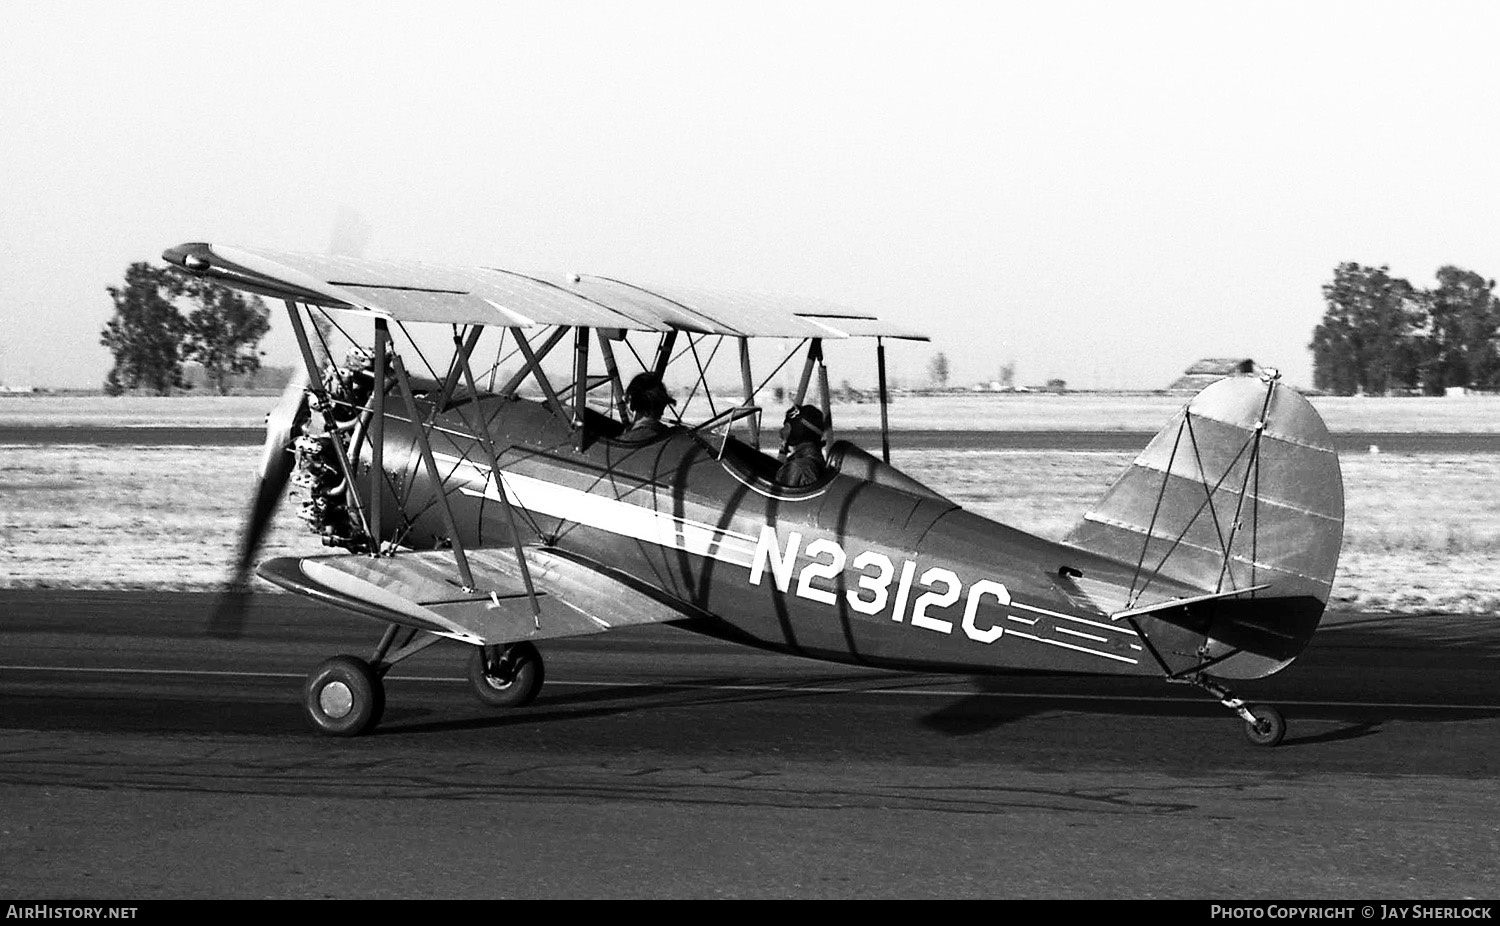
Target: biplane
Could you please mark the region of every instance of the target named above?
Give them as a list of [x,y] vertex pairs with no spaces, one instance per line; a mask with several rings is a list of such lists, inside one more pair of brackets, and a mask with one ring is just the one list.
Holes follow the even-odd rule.
[[[315,730],[349,737],[373,729],[385,708],[383,677],[397,663],[443,639],[469,646],[468,676],[478,699],[499,709],[531,703],[545,680],[539,641],[658,623],[815,659],[893,669],[973,674],[1019,672],[1149,675],[1199,688],[1239,715],[1250,742],[1275,746],[1286,730],[1278,710],[1237,699],[1225,683],[1275,674],[1304,650],[1326,607],[1342,542],[1343,502],[1339,460],[1325,425],[1308,402],[1273,376],[1234,376],[1209,386],[1177,413],[1062,540],[1043,539],[973,513],[890,464],[885,348],[887,339],[926,339],[920,332],[826,301],[638,283],[610,277],[341,258],[195,243],[167,249],[164,258],[185,271],[284,302],[305,369],[270,415],[261,475],[242,540],[236,582],[245,583],[275,507],[293,480],[308,491],[300,515],[334,551],[262,561],[257,574],[283,588],[387,624],[370,658],[336,655],[311,671],[302,708]],[[821,476],[796,488],[778,483],[778,454],[761,414],[771,378],[755,379],[752,340],[782,339],[785,364],[802,359],[790,407],[820,406],[826,438],[836,437],[823,348],[847,337],[874,340],[881,416],[879,454],[846,438],[827,441]],[[693,384],[675,424],[641,441],[628,437],[627,375],[634,370],[662,376],[684,367]],[[713,397],[705,359],[727,344],[738,361],[738,387]],[[416,329],[439,329],[447,359],[431,365]],[[359,347],[338,363],[334,330]],[[486,332],[499,342],[487,367],[478,347]],[[368,325],[370,341],[344,326]]]

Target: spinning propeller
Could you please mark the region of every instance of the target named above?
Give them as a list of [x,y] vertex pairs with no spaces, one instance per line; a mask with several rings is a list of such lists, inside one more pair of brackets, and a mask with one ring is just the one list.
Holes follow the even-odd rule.
[[[239,555],[232,575],[210,621],[208,632],[212,636],[237,637],[242,631],[250,597],[249,582],[253,562],[295,467],[295,458],[291,450],[298,428],[309,416],[307,397],[308,373],[303,363],[298,362],[282,396],[267,417],[267,433],[261,461],[259,478],[242,534]],[[360,257],[370,237],[370,227],[357,210],[341,205],[338,209],[330,239],[329,254]]]
[[250,596],[249,579],[255,556],[263,540],[295,466],[295,456],[290,452],[298,427],[308,419],[307,373],[303,365],[298,365],[277,404],[267,416],[267,430],[257,485],[249,508],[233,573],[211,619],[208,632],[212,636],[237,638],[242,631]]

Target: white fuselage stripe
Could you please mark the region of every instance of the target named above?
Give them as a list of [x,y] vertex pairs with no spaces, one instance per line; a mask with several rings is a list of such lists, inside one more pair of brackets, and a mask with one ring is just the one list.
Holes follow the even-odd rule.
[[1042,643],[1086,653],[1108,659],[1133,665],[1137,665],[1138,661],[1133,659],[1099,651],[1061,641],[1049,639],[1017,631],[1007,628],[1006,635],[1012,635]]
[[1013,607],[1062,620],[1066,620],[1100,629],[1124,634],[1130,636],[1139,636],[1135,631],[1123,626],[1106,624],[1017,602],[1012,602]]
[[[651,508],[520,474],[505,472],[499,476],[509,502],[525,510],[600,529],[619,535],[702,556],[750,569],[754,557],[755,537],[657,511]],[[444,454],[433,454],[440,459],[468,465],[487,480],[483,492],[466,487],[461,490],[464,494],[487,497],[499,501],[500,497],[488,467]]]

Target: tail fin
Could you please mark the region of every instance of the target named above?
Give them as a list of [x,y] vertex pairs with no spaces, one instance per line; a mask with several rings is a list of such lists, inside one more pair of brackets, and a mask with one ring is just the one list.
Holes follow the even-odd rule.
[[[1064,542],[1133,567],[1127,608],[1152,604],[1152,581],[1165,577],[1214,594],[1269,585],[1222,609],[1206,640],[1205,657],[1217,641],[1229,651],[1261,650],[1265,660],[1243,660],[1233,676],[1252,677],[1275,671],[1300,652],[1313,632],[1329,597],[1342,542],[1343,488],[1337,453],[1324,423],[1306,399],[1273,377],[1238,376],[1208,386],[1167,424],[1066,538]],[[1245,645],[1262,630],[1280,639],[1275,647]]]

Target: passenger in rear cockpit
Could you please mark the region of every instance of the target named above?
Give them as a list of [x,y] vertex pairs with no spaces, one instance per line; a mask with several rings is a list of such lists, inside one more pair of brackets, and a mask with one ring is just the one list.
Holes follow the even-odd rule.
[[626,405],[632,420],[628,429],[620,435],[619,440],[631,442],[646,441],[665,433],[670,427],[660,419],[669,405],[675,405],[675,401],[667,391],[660,378],[655,373],[645,372],[634,377],[626,389]]
[[792,406],[787,412],[781,433],[785,458],[776,475],[776,482],[782,486],[792,488],[803,487],[815,484],[823,477],[826,465],[823,455],[822,446],[825,438],[826,424],[823,412],[814,405]]

